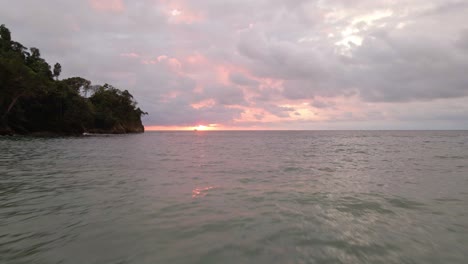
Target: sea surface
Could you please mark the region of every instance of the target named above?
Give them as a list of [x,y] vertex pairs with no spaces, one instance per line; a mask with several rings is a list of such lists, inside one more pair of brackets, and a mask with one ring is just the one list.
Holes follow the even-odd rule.
[[163,263],[173,264],[182,263],[468,263],[468,131],[286,131],[218,132],[148,132],[144,134],[130,135],[52,138],[0,137],[0,263],[66,263],[86,264]]

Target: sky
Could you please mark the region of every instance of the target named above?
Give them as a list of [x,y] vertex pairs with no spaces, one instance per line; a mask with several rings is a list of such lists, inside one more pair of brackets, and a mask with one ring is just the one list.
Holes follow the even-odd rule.
[[468,129],[468,1],[464,0],[228,0],[19,0],[0,0],[0,24],[5,24],[12,32],[12,37],[26,46],[39,48],[43,57],[52,65],[59,61],[62,66],[62,78],[81,76],[97,84],[108,83],[132,93],[142,109],[150,114],[143,119],[146,130],[177,129],[242,130],[261,129],[321,130],[332,129]]

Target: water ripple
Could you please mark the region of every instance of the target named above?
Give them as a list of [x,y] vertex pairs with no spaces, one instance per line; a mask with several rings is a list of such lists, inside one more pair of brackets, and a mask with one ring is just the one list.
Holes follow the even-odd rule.
[[376,131],[278,132],[213,132],[209,133],[171,132],[96,138],[41,138],[0,137],[0,263],[103,263],[384,263],[466,263],[468,239],[468,176],[467,156],[468,133],[463,131],[447,132]]

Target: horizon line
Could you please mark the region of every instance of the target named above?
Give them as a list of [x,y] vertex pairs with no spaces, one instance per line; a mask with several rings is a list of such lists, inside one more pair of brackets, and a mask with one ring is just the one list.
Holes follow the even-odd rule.
[[468,131],[468,129],[220,129],[198,130],[176,129],[161,129],[159,130],[145,130],[145,132],[240,132],[245,131],[243,132],[262,131],[299,131],[297,132],[304,131]]

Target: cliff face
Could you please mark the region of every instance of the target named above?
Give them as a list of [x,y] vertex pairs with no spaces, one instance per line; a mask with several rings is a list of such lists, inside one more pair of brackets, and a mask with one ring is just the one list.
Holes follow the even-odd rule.
[[117,134],[138,133],[144,133],[144,127],[140,121],[139,125],[138,123],[128,124],[117,124],[112,127],[108,129],[100,129],[96,128],[87,130],[88,133],[101,134]]
[[13,135],[14,133],[14,131],[13,131],[8,127],[1,124],[0,125],[0,136],[3,135]]
[[135,125],[126,127],[126,129],[125,129],[127,133],[144,133],[145,129],[144,131],[144,126],[140,123],[139,125]]
[[111,126],[107,127],[99,127],[97,126],[85,128],[86,127],[78,127],[66,129],[59,129],[51,127],[46,127],[42,129],[27,129],[23,127],[12,127],[8,126],[8,122],[4,120],[0,122],[0,136],[22,135],[39,136],[78,136],[84,133],[101,134],[119,134],[140,133],[144,133],[144,126],[139,118],[131,121],[123,122],[117,122]]
[[123,134],[140,133],[144,133],[144,126],[141,124],[135,124],[131,125],[117,125],[109,129],[96,129],[98,128],[84,130],[68,131],[33,131],[29,132],[23,131],[15,131],[7,127],[0,127],[0,136],[26,135],[33,136],[47,137],[52,136],[78,136],[84,133],[101,134]]

